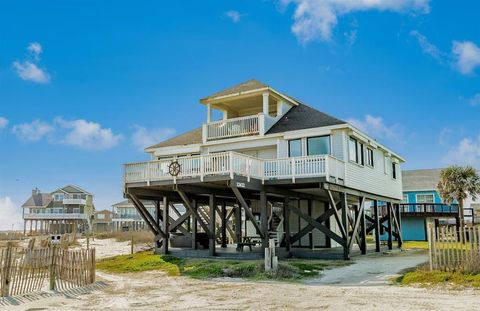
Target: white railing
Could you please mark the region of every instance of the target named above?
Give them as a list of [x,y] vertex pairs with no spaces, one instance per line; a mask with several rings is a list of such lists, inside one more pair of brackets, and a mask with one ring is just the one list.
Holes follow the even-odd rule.
[[87,219],[87,214],[79,213],[25,213],[24,215],[24,219],[70,219],[68,220],[77,219]]
[[[249,179],[254,178],[263,180],[284,179],[291,179],[295,183],[295,178],[312,177],[323,177],[339,179],[343,179],[345,174],[344,161],[340,160],[329,155],[307,156],[301,157],[265,160],[234,152],[224,152],[211,154],[170,159],[138,163],[126,164],[124,170],[124,182],[127,183],[159,181],[160,180],[173,180],[185,178],[200,178],[202,181],[205,176],[220,175],[228,175],[231,179],[235,176],[243,176]],[[169,174],[169,165],[176,160],[180,165],[180,172],[176,177]]]
[[228,138],[253,135],[257,135],[261,133],[261,130],[264,125],[264,118],[263,114],[242,117],[223,120],[208,123],[203,125],[207,128],[205,132],[207,141]]

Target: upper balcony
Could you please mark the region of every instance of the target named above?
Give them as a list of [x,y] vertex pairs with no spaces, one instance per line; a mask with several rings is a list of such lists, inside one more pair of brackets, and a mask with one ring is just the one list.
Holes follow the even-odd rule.
[[84,213],[25,213],[23,216],[24,219],[33,220],[86,220],[88,215]]
[[[290,98],[260,83],[254,81],[250,81],[243,84],[200,100],[202,104],[206,105],[207,111],[207,121],[203,124],[202,131],[203,142],[205,143],[217,140],[247,136],[262,136],[293,106],[299,104]],[[221,113],[221,120],[213,121],[213,113],[216,111]]]
[[66,205],[86,205],[86,199],[72,198],[64,198],[63,200],[63,204]]

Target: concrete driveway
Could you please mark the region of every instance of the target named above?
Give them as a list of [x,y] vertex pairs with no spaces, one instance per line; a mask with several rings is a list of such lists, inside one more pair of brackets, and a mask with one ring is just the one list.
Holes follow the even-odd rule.
[[403,270],[415,267],[428,261],[428,254],[411,251],[405,252],[398,252],[375,254],[370,254],[365,256],[361,256],[353,259],[354,263],[352,265],[326,270],[320,277],[309,280],[305,283],[319,285],[323,284],[334,285],[353,285],[357,286],[361,285],[365,286],[382,285],[388,284],[391,278],[400,274]]

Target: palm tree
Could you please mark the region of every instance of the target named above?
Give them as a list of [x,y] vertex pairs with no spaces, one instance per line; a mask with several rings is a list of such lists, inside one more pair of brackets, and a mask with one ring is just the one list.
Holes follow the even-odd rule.
[[464,206],[463,206],[465,198],[470,195],[474,201],[479,194],[480,196],[480,177],[476,169],[471,166],[458,166],[454,165],[442,170],[440,176],[440,180],[437,186],[440,195],[446,204],[451,204],[455,201],[458,201],[459,211],[460,237],[462,242],[465,241],[464,236]]

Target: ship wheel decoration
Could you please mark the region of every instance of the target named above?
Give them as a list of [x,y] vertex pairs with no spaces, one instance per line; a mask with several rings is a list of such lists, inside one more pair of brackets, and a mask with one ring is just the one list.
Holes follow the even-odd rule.
[[175,177],[179,175],[181,170],[181,165],[176,161],[174,161],[170,163],[168,167],[169,171],[169,173],[171,176],[175,176]]

